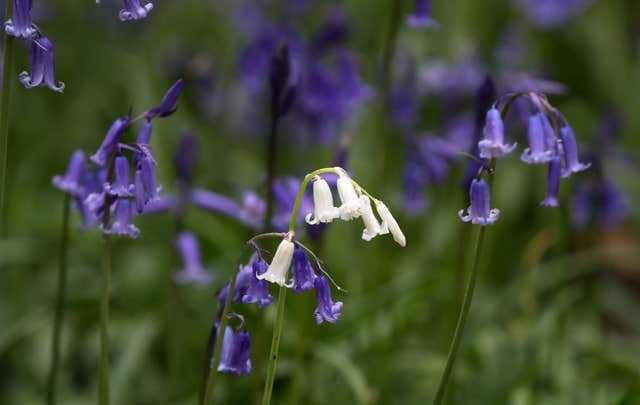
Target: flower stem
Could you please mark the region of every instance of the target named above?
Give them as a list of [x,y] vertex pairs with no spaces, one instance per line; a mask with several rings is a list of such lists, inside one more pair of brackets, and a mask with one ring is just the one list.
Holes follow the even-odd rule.
[[211,333],[217,333],[217,337],[215,340],[215,347],[213,356],[213,360],[210,366],[207,381],[204,398],[204,404],[209,404],[213,403],[213,390],[219,362],[224,338],[224,334],[227,324],[227,315],[229,312],[236,283],[237,271],[235,271],[230,281],[227,295],[220,319],[220,324],[216,331],[214,326]]
[[[13,37],[5,33],[3,49],[2,80],[2,86],[0,98],[0,237],[4,236],[4,214],[5,186],[7,166],[7,159],[9,120],[9,112],[10,94],[12,82],[12,66],[14,43],[15,41]],[[6,0],[5,18],[9,18],[11,14],[12,1]]]
[[110,269],[111,265],[110,260],[110,238],[108,234],[103,234],[103,255],[102,262],[101,285],[100,314],[100,349],[99,388],[99,405],[109,405],[109,340],[108,333],[109,311],[109,301]]
[[70,195],[64,192],[62,225],[59,255],[57,287],[57,292],[55,306],[53,331],[52,340],[52,350],[50,367],[47,384],[46,397],[46,404],[51,405],[56,404],[56,386],[59,367],[60,337],[63,318],[66,294],[67,262],[67,252],[69,229]]
[[277,311],[269,357],[269,362],[265,384],[264,392],[262,401],[262,405],[270,405],[274,380],[281,334],[284,318],[284,312],[287,288],[283,286],[279,289],[277,308]]
[[464,329],[465,324],[471,303],[475,286],[485,232],[484,225],[479,231],[476,245],[474,261],[465,291],[462,308],[459,315],[453,339],[451,344],[444,371],[437,390],[436,396],[432,405],[438,405],[442,402],[460,344]]

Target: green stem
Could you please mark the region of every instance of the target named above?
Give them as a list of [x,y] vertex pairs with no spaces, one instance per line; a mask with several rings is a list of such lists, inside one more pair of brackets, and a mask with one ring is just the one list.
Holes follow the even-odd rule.
[[[2,86],[0,98],[0,237],[4,236],[4,214],[5,186],[7,166],[7,155],[9,132],[9,113],[10,93],[12,82],[12,65],[14,44],[15,40],[12,36],[5,34],[3,49],[2,82]],[[5,19],[11,15],[11,9],[12,1],[6,0]]]
[[438,405],[442,402],[460,344],[464,329],[465,324],[471,303],[475,286],[485,232],[484,226],[479,229],[473,265],[467,284],[464,296],[462,308],[460,312],[453,338],[447,359],[445,369],[441,378],[433,404]]
[[271,347],[269,357],[269,362],[265,384],[262,405],[270,405],[274,380],[281,334],[284,318],[284,312],[287,288],[282,285],[279,290],[276,318],[273,331]]
[[67,252],[69,229],[70,194],[64,193],[63,207],[62,228],[61,233],[58,269],[57,292],[55,306],[53,331],[52,340],[52,354],[48,378],[46,396],[46,404],[51,405],[56,404],[56,386],[59,367],[60,339],[61,329],[63,318],[66,293],[67,265]]
[[111,264],[110,261],[110,238],[108,234],[103,234],[103,257],[102,262],[101,285],[100,314],[100,350],[99,387],[99,405],[109,405],[109,340],[108,333],[109,311],[109,292]]
[[213,358],[213,361],[209,370],[207,382],[204,399],[204,404],[209,404],[213,403],[213,391],[215,380],[217,373],[217,367],[219,363],[224,337],[224,333],[228,322],[227,317],[232,301],[233,293],[235,288],[237,273],[237,271],[235,271],[230,281],[227,295],[220,319],[220,324],[217,330],[217,337],[215,341],[215,346]]

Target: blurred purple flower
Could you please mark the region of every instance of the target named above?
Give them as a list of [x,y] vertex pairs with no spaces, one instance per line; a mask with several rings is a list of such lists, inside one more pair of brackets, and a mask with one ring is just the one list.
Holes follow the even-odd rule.
[[105,192],[118,197],[129,197],[133,196],[134,186],[130,180],[130,168],[129,163],[126,157],[122,155],[115,156],[114,165],[115,181],[113,184],[108,182],[105,183],[104,188]]
[[110,234],[122,236],[127,236],[131,238],[137,238],[140,234],[140,230],[134,225],[131,222],[133,208],[130,201],[125,198],[118,198],[114,204],[115,208],[113,217],[110,224],[106,225],[102,224],[100,226],[101,231],[106,234]]
[[204,268],[203,269],[200,250],[197,238],[191,232],[181,232],[176,237],[175,241],[176,247],[181,255],[184,267],[181,271],[174,274],[173,277],[177,284],[185,284],[192,283],[205,285],[210,283],[214,277]]
[[146,17],[148,13],[152,10],[154,6],[151,2],[141,5],[140,0],[124,0],[124,8],[119,11],[119,17],[121,21],[126,21],[142,19]]
[[517,0],[522,11],[529,20],[531,22],[537,26],[544,29],[551,29],[559,27],[568,20],[578,15],[586,10],[591,4],[593,0]]
[[66,85],[62,82],[56,83],[54,76],[54,51],[53,44],[47,37],[41,37],[32,41],[29,55],[31,74],[25,71],[21,72],[19,76],[19,80],[26,88],[30,89],[39,86],[44,86],[56,92],[62,92]]
[[108,160],[115,151],[129,123],[129,117],[121,118],[116,119],[108,131],[101,145],[95,154],[90,157],[90,160],[99,166],[106,167]]
[[173,84],[165,94],[161,102],[161,105],[150,109],[145,112],[145,116],[148,120],[156,117],[163,118],[173,114],[177,109],[177,105],[176,107],[177,100],[181,93],[183,86],[183,80],[179,79]]
[[70,194],[75,197],[82,197],[85,193],[85,188],[82,184],[85,168],[84,160],[85,160],[84,152],[81,150],[76,150],[72,156],[66,172],[64,176],[55,176],[52,180],[53,185],[60,190]]
[[432,19],[431,12],[431,0],[415,0],[415,4],[414,11],[406,20],[406,24],[410,27],[415,28],[423,28],[436,27],[437,23]]

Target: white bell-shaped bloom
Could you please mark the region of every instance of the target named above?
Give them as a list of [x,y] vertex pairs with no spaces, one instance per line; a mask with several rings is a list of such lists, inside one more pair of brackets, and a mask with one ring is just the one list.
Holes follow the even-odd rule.
[[335,207],[332,194],[328,184],[323,178],[318,178],[313,185],[314,209],[314,213],[308,213],[305,218],[305,219],[308,224],[315,225],[321,223],[329,223],[340,216],[340,212],[339,208]]
[[342,175],[340,175],[337,181],[337,187],[340,199],[342,203],[339,209],[340,211],[340,217],[342,220],[349,221],[361,216],[361,206],[359,198],[354,186],[349,177]]
[[365,227],[362,233],[362,240],[369,241],[373,238],[381,233],[381,226],[374,214],[371,206],[371,202],[368,196],[363,194],[360,198],[362,217]]
[[256,278],[260,280],[266,280],[272,283],[287,287],[291,287],[291,285],[286,283],[287,274],[291,263],[294,250],[294,243],[285,238],[279,245],[273,258],[273,259],[266,272],[260,274],[256,274]]
[[384,231],[388,230],[392,234],[393,238],[400,246],[404,247],[406,244],[406,239],[397,222],[392,215],[389,210],[384,203],[380,201],[375,201],[376,209],[378,213],[382,220],[382,233],[387,233]]

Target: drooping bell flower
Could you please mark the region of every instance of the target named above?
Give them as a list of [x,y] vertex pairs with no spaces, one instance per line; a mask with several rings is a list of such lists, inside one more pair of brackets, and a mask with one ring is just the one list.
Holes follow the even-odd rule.
[[499,209],[490,209],[490,192],[489,187],[485,180],[481,179],[474,179],[471,184],[470,191],[470,200],[471,204],[467,209],[467,215],[462,216],[465,210],[461,209],[458,213],[458,215],[463,222],[471,222],[476,225],[487,226],[492,224],[499,219],[500,212]]
[[251,339],[249,333],[245,332],[241,332],[233,333],[231,327],[227,326],[224,334],[219,364],[217,370],[223,373],[246,376],[251,373],[252,369],[250,358],[250,353]]
[[140,235],[140,231],[136,226],[131,223],[132,213],[133,208],[130,201],[125,198],[118,198],[115,204],[114,216],[110,225],[105,226],[101,223],[100,228],[103,233],[123,236],[127,236],[131,238],[136,238]]
[[342,310],[343,304],[342,302],[333,302],[331,295],[330,287],[325,277],[321,275],[314,280],[314,285],[318,301],[318,305],[314,312],[314,316],[317,324],[325,322],[333,323],[337,322]]
[[186,185],[190,184],[193,177],[193,173],[195,169],[195,164],[197,157],[197,148],[195,136],[189,132],[183,132],[178,141],[177,151],[174,159],[174,163],[178,180],[182,183]]
[[[242,298],[245,294],[250,285],[251,279],[255,277],[252,265],[251,264],[247,265],[243,265],[239,266],[238,273],[236,276],[236,281],[232,297],[232,302],[237,303],[242,301]],[[229,283],[227,283],[220,291],[218,295],[218,302],[221,307],[225,305],[229,289]]]
[[314,182],[313,187],[314,209],[314,213],[308,213],[305,219],[308,224],[313,225],[321,223],[329,223],[340,216],[340,210],[334,206],[333,195],[327,182],[319,176]]
[[504,144],[504,125],[499,111],[494,107],[487,112],[485,124],[483,131],[483,139],[478,142],[479,153],[480,157],[488,159],[501,157],[513,151],[517,145],[516,142],[510,145]]
[[306,254],[302,248],[296,247],[294,251],[292,262],[293,285],[292,290],[293,292],[300,293],[314,288],[314,283],[316,276],[309,260]]
[[144,154],[138,161],[138,167],[135,173],[135,188],[136,206],[138,213],[142,213],[144,209],[145,205],[158,199],[158,193],[162,187],[156,185],[155,162],[151,156],[147,154]]
[[81,184],[83,179],[85,166],[84,165],[84,152],[81,150],[76,150],[72,156],[66,172],[64,176],[55,176],[52,180],[53,185],[60,190],[65,192],[75,197],[82,197],[85,193],[85,187]]
[[547,191],[546,198],[539,205],[550,207],[559,207],[558,198],[559,187],[561,172],[561,160],[559,156],[554,156],[550,162],[548,166],[547,187]]
[[542,113],[537,113],[529,117],[527,132],[529,147],[525,149],[521,157],[522,161],[529,164],[544,164],[550,161],[554,153],[553,149],[548,147],[547,135],[545,132],[546,125],[544,121],[548,124],[548,118]]
[[423,28],[434,27],[438,24],[432,19],[431,14],[431,0],[415,0],[415,5],[414,12],[406,19],[406,23],[409,27],[418,28]]
[[266,280],[281,286],[291,287],[291,285],[286,283],[286,278],[288,270],[291,264],[295,244],[286,238],[281,241],[278,247],[271,263],[265,273],[257,274],[256,277],[259,280]]
[[29,56],[31,73],[24,71],[20,73],[19,80],[26,88],[30,89],[39,86],[44,86],[56,92],[62,92],[66,85],[62,82],[56,83],[54,76],[54,50],[53,43],[46,37],[41,37],[32,41]]
[[5,22],[5,34],[17,37],[21,37],[27,39],[33,39],[37,34],[37,30],[32,25],[31,8],[32,10],[32,0],[12,0],[12,17]]
[[362,213],[362,217],[365,227],[362,233],[362,240],[369,241],[376,236],[382,233],[382,228],[380,224],[374,214],[371,206],[371,202],[368,196],[364,195],[360,195],[360,200]]
[[202,266],[201,254],[197,238],[191,232],[180,232],[176,238],[175,243],[183,262],[183,269],[172,276],[177,284],[187,284],[192,283],[205,285],[210,283],[214,277]]
[[154,107],[150,109],[145,112],[145,116],[148,120],[156,117],[163,118],[168,116],[174,113],[177,109],[176,103],[178,98],[181,93],[183,86],[183,81],[184,80],[180,79],[175,82],[165,94],[161,102],[160,106]]
[[257,303],[260,309],[269,305],[274,301],[274,297],[270,294],[268,282],[264,280],[259,280],[256,276],[265,273],[268,269],[267,263],[260,257],[256,255],[251,266],[253,277],[250,278],[249,285],[241,299],[244,304]]
[[124,0],[124,8],[119,11],[119,17],[121,21],[126,21],[142,19],[146,17],[148,13],[152,10],[154,6],[153,3],[148,3],[143,6],[141,5],[140,0]]
[[359,217],[361,215],[360,202],[358,195],[350,178],[341,173],[337,181],[337,187],[339,196],[342,204],[339,208],[340,212],[340,217],[342,220],[349,221]]
[[104,186],[104,190],[111,195],[124,198],[133,196],[134,186],[130,180],[130,168],[129,163],[126,157],[122,155],[117,155],[114,161],[114,165],[115,181],[112,183],[107,182]]
[[562,142],[562,149],[564,153],[565,168],[562,172],[562,178],[568,178],[573,173],[575,173],[586,170],[591,166],[591,163],[584,164],[579,162],[578,156],[577,145],[574,134],[571,128],[568,125],[561,128],[560,135]]
[[398,224],[386,205],[381,201],[377,200],[375,201],[376,209],[378,214],[382,220],[380,234],[385,234],[389,232],[391,233],[393,238],[400,246],[405,247],[406,245],[406,238]]
[[117,118],[108,131],[101,145],[95,154],[90,157],[90,160],[99,166],[106,167],[109,159],[116,149],[128,125],[128,117],[124,118]]

